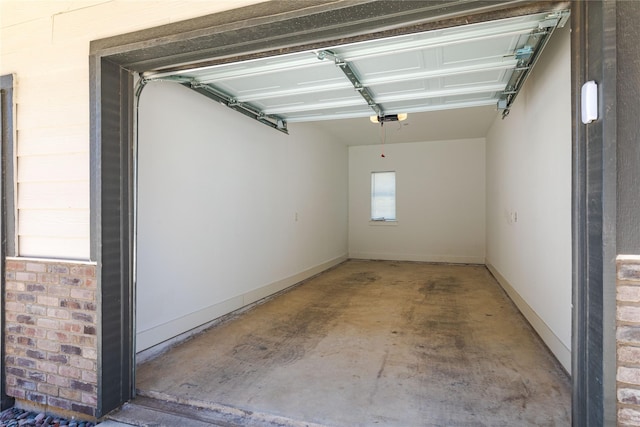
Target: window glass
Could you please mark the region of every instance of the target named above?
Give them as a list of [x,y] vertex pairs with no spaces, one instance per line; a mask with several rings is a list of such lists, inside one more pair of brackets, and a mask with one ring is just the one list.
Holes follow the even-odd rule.
[[373,172],[371,175],[371,219],[375,221],[383,221],[396,220],[396,198],[395,171],[388,171],[386,172]]

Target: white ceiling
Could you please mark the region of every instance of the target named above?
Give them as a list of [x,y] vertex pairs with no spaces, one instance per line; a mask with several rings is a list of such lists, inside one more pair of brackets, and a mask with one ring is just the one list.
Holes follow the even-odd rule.
[[230,106],[266,118],[280,128],[281,123],[312,122],[350,145],[370,144],[380,142],[380,125],[369,123],[368,116],[409,113],[409,120],[384,124],[387,143],[483,137],[498,115],[497,102],[509,96],[527,66],[534,66],[535,50],[544,47],[542,32],[549,27],[552,31],[561,20],[562,15],[537,14],[375,40],[241,62],[147,75],[147,80],[166,79],[177,81]]
[[[500,115],[495,106],[478,107],[417,113],[409,114],[407,120],[400,122],[388,122],[384,124],[383,129],[386,133],[385,144],[430,141],[439,141],[472,138],[481,138],[485,137],[491,125]],[[377,144],[381,142],[380,125],[371,123],[368,117],[315,122],[304,124],[315,126],[318,130],[328,134],[348,145],[364,145]],[[292,123],[289,129],[291,133],[295,133],[297,123]]]

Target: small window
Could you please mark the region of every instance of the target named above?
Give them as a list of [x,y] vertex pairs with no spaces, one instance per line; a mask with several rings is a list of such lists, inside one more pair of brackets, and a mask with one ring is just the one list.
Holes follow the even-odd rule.
[[395,173],[393,170],[388,172],[372,172],[371,177],[371,221],[396,221],[396,196]]

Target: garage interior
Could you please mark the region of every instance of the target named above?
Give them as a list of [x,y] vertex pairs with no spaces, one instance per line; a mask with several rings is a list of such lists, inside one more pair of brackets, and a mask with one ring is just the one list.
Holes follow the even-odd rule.
[[[570,380],[484,266],[386,261],[351,260],[243,314],[234,317],[139,367],[137,383],[140,395],[150,400],[184,404],[208,410],[198,419],[246,426],[248,420],[259,425],[389,426],[516,425],[570,425]],[[123,421],[139,418],[140,408],[122,413]]]
[[[324,425],[442,425],[444,419],[463,425],[499,425],[515,421],[533,425],[569,424],[569,381],[571,329],[571,148],[569,34],[565,11],[509,19],[227,65],[193,68],[187,65],[145,74],[138,113],[136,239],[136,345],[140,363],[137,369],[139,395],[200,406],[229,417],[265,417],[264,423],[304,421]],[[371,221],[371,172],[396,171],[396,220]],[[331,370],[322,374],[309,360],[331,355]],[[214,320],[247,306],[252,309],[218,323]],[[233,374],[232,367],[255,367],[247,376]],[[256,306],[251,305],[302,282],[298,287]],[[302,338],[279,341],[273,330]],[[195,380],[182,380],[181,363]],[[335,354],[321,347],[330,336]],[[185,343],[154,357],[174,344],[191,335]],[[318,316],[313,323],[305,323],[304,314]],[[230,389],[213,385],[233,381]],[[199,335],[213,321],[217,326]]]

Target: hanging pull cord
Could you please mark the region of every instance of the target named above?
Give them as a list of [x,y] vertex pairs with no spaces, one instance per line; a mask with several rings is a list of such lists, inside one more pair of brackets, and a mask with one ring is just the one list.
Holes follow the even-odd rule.
[[386,157],[384,153],[384,146],[386,137],[386,133],[384,129],[384,122],[382,121],[380,121],[380,129],[381,149],[381,157],[384,158]]

